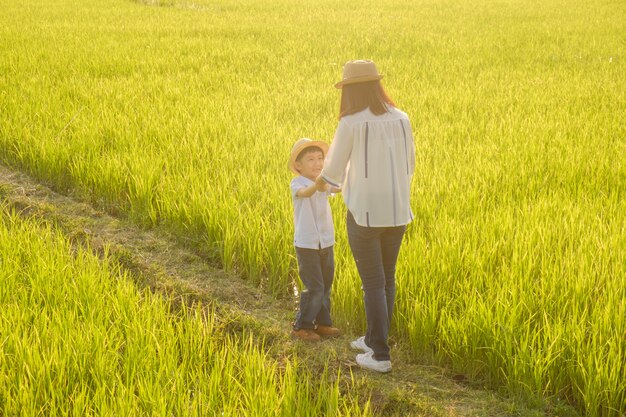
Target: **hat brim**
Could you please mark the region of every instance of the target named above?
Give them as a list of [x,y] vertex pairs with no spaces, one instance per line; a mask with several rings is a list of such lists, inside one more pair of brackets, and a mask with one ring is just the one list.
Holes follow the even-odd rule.
[[321,148],[324,154],[325,158],[328,152],[329,146],[326,142],[316,141],[311,141],[302,144],[292,151],[289,162],[289,168],[294,174],[299,174],[299,171],[295,167],[295,163],[298,156],[304,150],[309,147],[317,147]]
[[382,73],[378,75],[371,75],[346,79],[343,80],[335,84],[336,89],[340,89],[345,85],[359,83],[371,81],[379,80],[383,78],[383,77]]

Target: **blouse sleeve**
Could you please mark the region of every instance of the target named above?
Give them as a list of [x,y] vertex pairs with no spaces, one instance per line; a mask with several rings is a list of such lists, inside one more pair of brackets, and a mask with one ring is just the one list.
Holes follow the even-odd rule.
[[340,187],[344,179],[347,166],[352,150],[354,140],[352,130],[345,119],[341,119],[330,147],[323,169],[320,176],[329,184],[336,187]]

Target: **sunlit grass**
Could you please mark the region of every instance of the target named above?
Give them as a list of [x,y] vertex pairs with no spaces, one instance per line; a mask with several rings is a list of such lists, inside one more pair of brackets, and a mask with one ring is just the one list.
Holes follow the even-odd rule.
[[313,374],[295,358],[278,360],[265,353],[262,342],[245,335],[229,335],[222,330],[218,319],[212,311],[196,307],[174,311],[162,296],[138,291],[131,280],[112,266],[107,259],[101,261],[82,249],[72,249],[60,233],[44,225],[24,221],[3,211],[0,223],[0,289],[0,333],[2,337],[0,361],[0,414],[22,416],[47,415],[77,415],[230,416],[345,415],[359,416],[370,413],[356,402],[358,397],[340,395],[338,375]]
[[[289,171],[285,168],[291,143],[302,136],[329,141],[335,129],[339,95],[332,85],[340,75],[342,62],[357,57],[375,59],[385,76],[384,81],[394,100],[412,117],[418,162],[412,190],[416,221],[409,227],[398,268],[398,306],[394,333],[411,343],[417,357],[441,361],[459,370],[529,395],[565,397],[592,416],[626,414],[625,312],[626,284],[626,165],[624,5],[594,1],[510,1],[318,2],[106,1],[97,4],[5,1],[0,31],[0,111],[1,159],[148,227],[158,224],[194,242],[225,265],[277,294],[286,294],[294,279]],[[337,278],[333,300],[335,320],[346,329],[360,332],[364,322],[359,281],[346,243],[342,203],[333,201],[337,232]]]

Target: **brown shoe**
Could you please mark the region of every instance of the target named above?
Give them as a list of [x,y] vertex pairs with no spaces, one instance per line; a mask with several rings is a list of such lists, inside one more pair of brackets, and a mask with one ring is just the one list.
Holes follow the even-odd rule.
[[340,330],[334,327],[330,326],[318,325],[316,330],[315,331],[319,336],[327,338],[336,337],[340,336],[341,334]]
[[295,339],[299,339],[304,341],[311,342],[319,341],[321,339],[319,335],[312,330],[308,329],[301,329],[297,330],[293,329],[291,333],[291,337]]

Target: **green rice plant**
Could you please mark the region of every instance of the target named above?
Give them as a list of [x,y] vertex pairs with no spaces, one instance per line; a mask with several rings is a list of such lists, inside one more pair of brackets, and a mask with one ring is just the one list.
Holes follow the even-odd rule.
[[[595,1],[437,1],[383,2],[185,1],[164,2],[172,7],[154,7],[144,2],[110,0],[94,3],[4,0],[0,24],[0,130],[0,160],[146,227],[164,227],[245,277],[280,296],[291,294],[296,278],[292,244],[291,206],[286,163],[292,142],[303,136],[330,141],[337,122],[338,95],[333,86],[346,59],[373,58],[385,75],[384,82],[395,102],[410,115],[416,140],[417,165],[412,191],[415,222],[409,227],[398,265],[398,295],[394,335],[409,342],[417,358],[445,363],[458,370],[531,397],[562,396],[592,416],[617,416],[625,413],[624,317],[626,246],[625,84],[623,28],[624,4]],[[360,284],[345,238],[344,209],[339,197],[332,202],[337,232],[337,276],[333,299],[335,322],[350,331],[361,332],[364,324]]]
[[105,258],[102,262],[84,248],[71,248],[68,242],[58,231],[37,222],[23,220],[3,208],[0,223],[0,277],[3,283],[0,292],[0,331],[2,335],[0,362],[0,415],[188,415],[287,416],[297,407],[299,415],[369,415],[369,410],[358,404],[358,399],[339,394],[339,379],[327,372],[317,376],[295,358],[278,360],[266,353],[263,343],[248,336],[228,335],[221,330],[219,320],[215,313],[199,306],[188,308],[173,313],[169,301],[151,293],[138,291],[128,277]]

